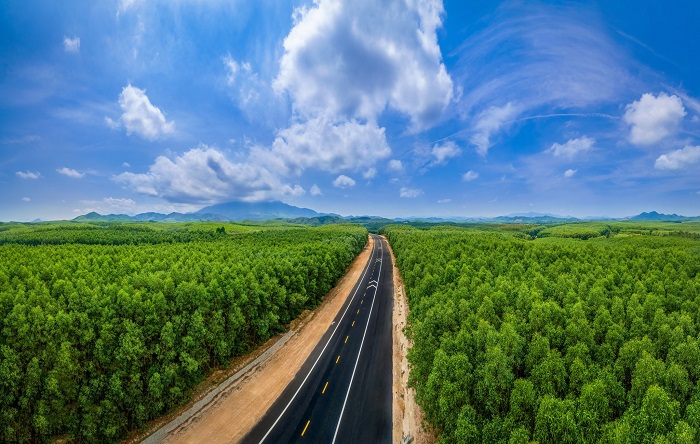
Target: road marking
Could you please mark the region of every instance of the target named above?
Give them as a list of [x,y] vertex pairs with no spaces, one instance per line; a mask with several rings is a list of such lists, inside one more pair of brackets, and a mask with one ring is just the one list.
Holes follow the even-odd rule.
[[344,342],[344,343],[348,343],[347,342],[349,338],[349,335],[347,336],[346,337],[346,338]]
[[351,327],[354,327],[355,321],[353,321]]
[[[338,420],[333,439],[331,444],[335,444],[342,419],[354,378],[357,366],[361,355],[366,333],[370,322],[373,306],[376,298],[377,290],[375,287],[375,290],[368,318],[368,322],[366,323],[362,339],[353,370],[350,381],[343,404],[340,415]],[[381,277],[381,272],[382,264],[380,261],[380,269],[378,279]]]
[[340,355],[338,355],[338,356],[335,363],[337,364],[339,361]]
[[302,438],[303,437],[310,423],[310,420],[308,420],[301,434]]
[[360,311],[360,310],[358,308],[357,313],[358,315]]
[[324,394],[328,385],[328,382],[326,382],[324,387],[322,391],[322,394]]
[[[359,289],[359,284],[348,303],[344,312],[340,320],[331,334],[328,340],[319,354],[316,360],[304,379],[301,383],[292,397],[278,417],[267,432],[260,441],[260,444],[262,444],[279,422],[282,417],[286,412],[308,379],[330,343],[347,312]],[[373,250],[361,277],[360,282],[363,280],[371,262],[371,258],[375,255],[375,251]],[[339,355],[336,364],[340,357]]]
[[362,299],[361,304],[362,306],[363,301]]

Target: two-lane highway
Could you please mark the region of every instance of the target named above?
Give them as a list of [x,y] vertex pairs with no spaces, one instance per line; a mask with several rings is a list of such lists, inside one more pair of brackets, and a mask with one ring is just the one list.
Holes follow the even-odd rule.
[[320,443],[391,443],[392,422],[391,418],[392,398],[392,326],[393,282],[391,258],[383,238],[373,235],[374,248],[361,276],[338,315],[294,379],[266,414],[243,440],[244,443],[288,443],[297,442]]

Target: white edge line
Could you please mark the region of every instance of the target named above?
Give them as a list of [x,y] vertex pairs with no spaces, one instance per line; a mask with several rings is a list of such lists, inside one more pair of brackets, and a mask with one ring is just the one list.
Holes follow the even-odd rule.
[[[328,345],[331,341],[337,330],[341,324],[361,285],[358,285],[351,299],[348,303],[346,308],[331,335],[321,351],[319,355],[306,376],[288,403],[270,428],[260,441],[259,444],[262,444],[280,420],[294,400],[297,395],[313,371],[316,365],[325,351]],[[358,284],[361,283],[365,276],[371,262],[371,258],[375,253],[375,247],[373,250]],[[380,271],[381,273],[381,266]],[[342,411],[341,416],[342,418]]]
[[[356,369],[361,355],[364,342],[367,330],[370,323],[370,319],[368,316],[368,320],[364,331],[362,340],[360,345],[360,349],[358,353],[349,384],[340,414],[333,438],[332,444],[336,444],[335,443],[346,405],[352,385]],[[375,290],[371,306],[370,307],[370,316],[371,316],[374,303],[376,299],[377,289],[375,286]],[[377,280],[379,281],[381,277],[381,273],[382,267],[380,261],[380,267],[379,274]],[[381,240],[380,245],[381,247]]]

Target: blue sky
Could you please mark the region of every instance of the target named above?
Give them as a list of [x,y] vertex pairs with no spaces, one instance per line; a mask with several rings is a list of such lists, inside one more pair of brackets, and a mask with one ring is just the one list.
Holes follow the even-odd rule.
[[623,1],[577,2],[477,2],[421,0],[292,1],[120,0],[116,1],[7,2],[0,15],[0,220],[68,219],[93,210],[101,213],[184,212],[226,200],[276,200],[343,215],[422,216],[492,216],[520,212],[540,212],[579,216],[627,216],[650,210],[699,216],[700,212],[700,6],[694,2]]

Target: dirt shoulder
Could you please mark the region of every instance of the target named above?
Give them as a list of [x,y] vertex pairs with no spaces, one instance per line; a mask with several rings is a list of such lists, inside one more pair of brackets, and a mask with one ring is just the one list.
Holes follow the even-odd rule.
[[394,286],[393,323],[392,337],[393,341],[393,403],[392,407],[393,443],[400,443],[404,436],[413,435],[415,444],[433,444],[437,441],[430,431],[423,428],[423,411],[417,404],[415,400],[415,390],[408,387],[408,371],[407,352],[411,345],[403,331],[407,321],[408,307],[403,282],[397,267],[393,251],[389,245],[389,251],[392,257]]
[[[193,416],[165,437],[163,442],[172,443],[224,443],[239,442],[266,412],[292,380],[340,310],[362,272],[372,250],[373,242],[370,236],[368,244],[353,262],[344,276],[332,290],[327,294],[319,307],[291,324],[290,332],[282,338],[276,338],[282,342],[249,370],[239,377],[219,393]],[[272,346],[268,343],[246,358],[242,359],[239,369],[252,362]],[[238,370],[228,372],[232,374]]]

